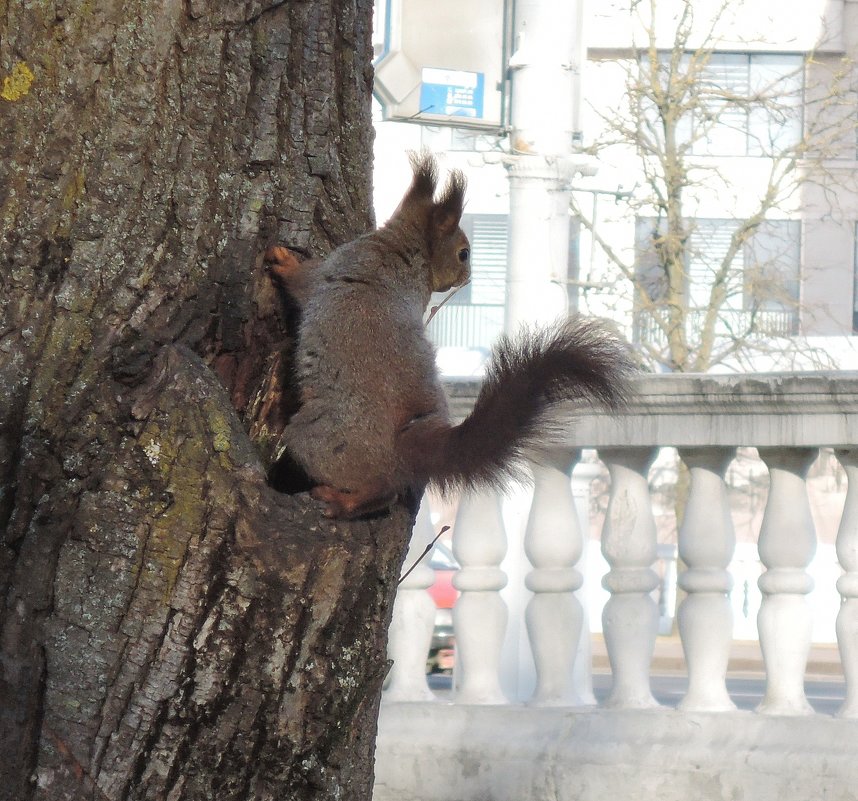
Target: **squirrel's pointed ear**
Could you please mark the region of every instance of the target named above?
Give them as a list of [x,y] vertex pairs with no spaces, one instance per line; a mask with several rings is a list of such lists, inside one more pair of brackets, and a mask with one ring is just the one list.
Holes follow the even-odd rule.
[[442,195],[434,206],[432,214],[432,224],[435,232],[442,236],[451,234],[458,228],[464,209],[464,201],[467,182],[463,173],[459,170],[454,170],[450,174]]

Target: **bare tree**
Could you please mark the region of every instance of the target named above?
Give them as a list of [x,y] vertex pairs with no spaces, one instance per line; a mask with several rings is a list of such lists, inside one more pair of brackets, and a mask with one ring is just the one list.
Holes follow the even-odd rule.
[[[616,196],[624,214],[636,217],[635,247],[620,248],[595,218],[585,192],[574,194],[573,211],[591,236],[595,249],[606,255],[610,266],[597,284],[628,297],[635,317],[636,337],[648,362],[675,371],[701,371],[755,349],[771,347],[771,337],[784,338],[797,333],[797,311],[800,298],[795,214],[803,190],[810,182],[833,192],[835,181],[827,160],[855,145],[855,95],[851,88],[852,64],[841,56],[778,57],[764,54],[724,52],[723,31],[741,26],[742,4],[726,0],[715,5],[687,0],[637,0],[629,5],[634,28],[642,38],[618,62],[612,53],[611,64],[621,63],[625,72],[624,108],[596,108],[604,130],[590,150],[607,162],[617,159],[634,174]],[[727,211],[710,220],[701,211],[716,197]],[[745,156],[731,169],[718,155]]]
[[342,524],[323,521],[307,496],[276,493],[266,482],[267,446],[282,429],[289,389],[287,316],[262,264],[261,252],[275,241],[320,254],[371,227],[371,2],[335,0],[311,3],[6,2],[0,17],[0,406],[0,797],[11,801],[67,799],[370,799],[376,715],[386,663],[386,628],[411,519],[404,507],[379,520]]

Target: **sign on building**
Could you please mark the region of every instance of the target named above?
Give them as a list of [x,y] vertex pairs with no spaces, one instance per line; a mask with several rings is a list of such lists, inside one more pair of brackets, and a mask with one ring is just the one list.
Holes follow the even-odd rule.
[[379,0],[376,9],[376,29],[384,32],[380,52],[375,63],[375,93],[383,108],[386,119],[442,124],[496,131],[504,126],[506,109],[504,68],[508,23],[503,0],[431,0]]

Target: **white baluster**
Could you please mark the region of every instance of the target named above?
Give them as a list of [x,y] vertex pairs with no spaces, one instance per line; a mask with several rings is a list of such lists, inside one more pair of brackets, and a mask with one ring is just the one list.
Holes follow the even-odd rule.
[[530,703],[536,705],[579,705],[581,700],[575,690],[573,668],[582,625],[582,606],[573,593],[582,585],[582,576],[574,567],[581,555],[583,543],[574,498],[572,494],[570,474],[580,452],[557,451],[551,464],[531,465],[534,478],[534,493],[525,533],[525,552],[533,568],[526,577],[525,584],[534,594],[527,605],[525,618],[536,669],[537,683]]
[[583,616],[580,636],[573,669],[575,691],[584,705],[596,705],[597,701],[593,691],[591,632],[589,622],[587,594],[587,585],[589,580],[587,550],[594,545],[589,536],[590,507],[591,497],[590,488],[593,480],[603,473],[599,464],[579,462],[574,468],[572,476],[572,491],[578,513],[579,526],[582,532],[582,553],[576,567],[584,579],[584,586],[575,593],[582,606]]
[[837,456],[846,472],[848,480],[848,490],[836,542],[836,548],[839,561],[845,572],[838,580],[837,588],[843,600],[837,618],[836,629],[843,670],[846,681],[846,698],[838,714],[843,717],[858,717],[858,449],[838,451]]
[[692,711],[718,711],[736,709],[726,690],[726,674],[732,637],[732,611],[728,595],[732,587],[732,577],[727,569],[735,548],[735,538],[723,476],[735,453],[733,448],[679,449],[680,456],[690,471],[690,492],[679,534],[679,555],[686,566],[677,583],[688,594],[680,606],[678,614],[679,629],[688,669],[689,684],[687,693],[680,704],[680,709]]
[[500,655],[507,623],[507,606],[499,594],[508,581],[499,566],[506,553],[507,543],[498,493],[493,491],[465,494],[460,503],[453,534],[453,553],[461,568],[453,577],[453,584],[461,593],[452,611],[456,639],[456,658],[454,670],[455,697],[457,702],[468,704],[506,703],[499,681]]
[[[384,700],[393,702],[434,700],[435,696],[429,688],[426,679],[426,662],[434,627],[435,605],[427,590],[433,582],[434,574],[426,556],[399,585],[394,603],[388,641],[388,656],[393,662],[384,696]],[[435,535],[430,519],[427,499],[424,497],[417,516],[408,551],[403,567],[403,573],[407,571],[423,553]]]
[[605,706],[632,708],[648,708],[658,705],[650,691],[649,672],[657,634],[658,609],[650,593],[658,587],[659,579],[651,567],[657,556],[656,529],[651,507],[647,475],[658,450],[649,448],[613,448],[600,451],[600,456],[607,465],[611,476],[611,491],[602,538],[602,551],[611,568],[601,583],[612,594],[603,611],[603,631],[613,675],[613,686]]
[[804,675],[810,648],[812,620],[806,596],[813,589],[813,581],[806,570],[816,550],[816,537],[807,494],[806,473],[819,452],[809,448],[772,448],[757,449],[770,472],[770,488],[759,539],[759,553],[761,561],[767,569],[757,580],[763,597],[758,617],[760,643],[767,674],[766,693],[757,711],[769,714],[813,714],[804,692]]

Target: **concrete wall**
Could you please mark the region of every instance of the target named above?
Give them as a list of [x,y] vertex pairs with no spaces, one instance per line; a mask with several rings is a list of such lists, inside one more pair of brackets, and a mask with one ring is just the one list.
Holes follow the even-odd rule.
[[752,713],[684,714],[671,710],[544,709],[523,707],[464,707],[440,704],[390,704],[382,706],[377,749],[374,801],[603,801],[610,799],[633,801],[854,801],[858,786],[858,722],[827,718],[764,718]]

